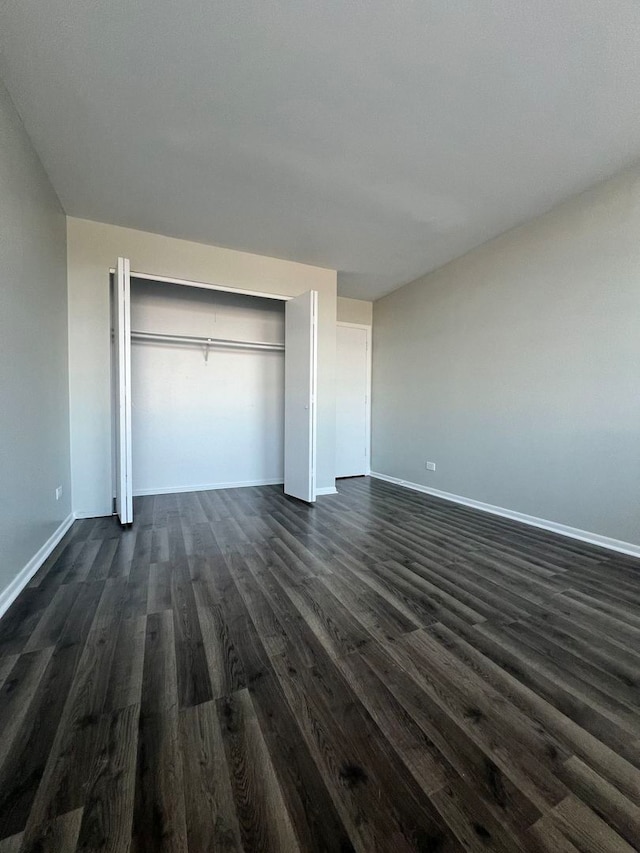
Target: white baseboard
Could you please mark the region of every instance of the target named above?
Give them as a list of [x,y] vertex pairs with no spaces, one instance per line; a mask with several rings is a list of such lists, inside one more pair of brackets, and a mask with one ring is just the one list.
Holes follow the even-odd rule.
[[222,483],[192,485],[186,486],[159,487],[155,488],[134,490],[134,496],[142,496],[205,491],[271,485],[283,485],[282,479],[263,479],[258,480]]
[[316,489],[316,496],[330,495],[337,494],[337,490],[334,485],[333,487],[329,486],[330,487],[322,487]]
[[61,524],[37,552],[19,572],[4,590],[0,591],[0,619],[29,582],[69,529],[75,520],[75,516],[72,512]]
[[635,557],[640,557],[640,545],[630,543],[533,516],[450,493],[376,472],[371,472],[371,477],[398,485],[495,515],[503,517],[564,536]]
[[[264,479],[262,480],[246,481],[226,483],[206,484],[192,486],[160,487],[148,489],[139,489],[134,491],[134,497],[180,493],[225,489],[272,485],[283,485],[283,481],[279,479]],[[84,511],[75,512],[75,519],[82,519],[111,516],[112,512]],[[323,487],[316,490],[316,495],[324,495],[337,494],[336,487]]]

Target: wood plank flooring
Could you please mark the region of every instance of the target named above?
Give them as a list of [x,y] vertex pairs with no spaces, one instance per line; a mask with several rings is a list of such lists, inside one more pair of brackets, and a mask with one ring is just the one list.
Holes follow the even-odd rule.
[[339,482],[339,492],[310,507],[284,497],[277,486],[139,498],[134,528],[123,531],[112,518],[78,521],[0,623],[0,851],[170,851],[180,853],[215,851],[431,851],[626,851],[640,849],[640,562],[367,478]]

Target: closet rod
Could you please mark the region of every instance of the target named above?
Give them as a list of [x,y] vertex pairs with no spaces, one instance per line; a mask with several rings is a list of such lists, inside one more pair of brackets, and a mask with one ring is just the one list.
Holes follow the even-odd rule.
[[284,351],[284,344],[254,341],[246,341],[199,336],[177,335],[156,333],[131,330],[131,338],[137,340],[160,341],[170,343],[190,343],[202,345],[240,349],[252,349],[272,351]]

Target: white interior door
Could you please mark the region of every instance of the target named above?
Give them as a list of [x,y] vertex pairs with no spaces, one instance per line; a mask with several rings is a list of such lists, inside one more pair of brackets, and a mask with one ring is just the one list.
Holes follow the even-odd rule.
[[116,477],[115,494],[116,512],[122,525],[131,524],[133,520],[132,451],[131,412],[131,337],[130,314],[130,264],[128,259],[118,258],[114,283],[113,304],[115,362],[114,388],[115,392],[115,433]]
[[369,374],[368,329],[364,328],[338,324],[336,342],[336,477],[343,477],[365,475],[368,471],[369,433],[368,397],[369,393]]
[[285,443],[284,462],[284,493],[307,502],[314,502],[316,497],[316,395],[317,373],[317,310],[318,296],[316,291],[309,291],[287,302],[285,309],[285,409],[284,432]]

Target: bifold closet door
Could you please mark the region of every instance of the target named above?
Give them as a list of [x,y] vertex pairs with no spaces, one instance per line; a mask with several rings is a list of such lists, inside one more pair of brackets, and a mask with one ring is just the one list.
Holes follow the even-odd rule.
[[318,295],[316,291],[309,291],[287,302],[285,308],[285,383],[284,452],[284,493],[307,502],[314,502],[316,497],[316,424],[317,346],[317,333]]
[[118,258],[113,288],[114,360],[115,373],[114,379],[116,479],[115,490],[116,513],[122,525],[133,523],[132,449],[131,414],[131,336],[130,313],[130,264],[128,259]]

